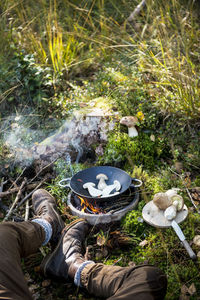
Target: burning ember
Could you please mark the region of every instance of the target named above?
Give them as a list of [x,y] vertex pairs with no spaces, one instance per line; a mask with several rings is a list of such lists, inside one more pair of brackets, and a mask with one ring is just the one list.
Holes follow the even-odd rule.
[[102,209],[103,208],[100,208],[97,204],[95,200],[92,201],[94,201],[94,205],[87,200],[87,199],[74,194],[74,199],[77,206],[75,207],[79,210],[86,213],[95,214],[99,214],[104,213]]

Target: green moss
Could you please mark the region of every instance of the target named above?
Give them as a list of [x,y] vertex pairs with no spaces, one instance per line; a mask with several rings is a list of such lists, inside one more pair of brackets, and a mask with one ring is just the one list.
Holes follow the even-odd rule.
[[130,138],[127,133],[118,132],[111,135],[106,146],[104,156],[100,161],[106,164],[110,163],[127,162],[131,160],[135,165],[143,165],[147,169],[154,170],[155,166],[160,164],[159,160],[166,155],[167,151],[167,147],[165,143],[164,139],[157,137],[155,141],[152,141],[147,133],[140,132],[138,136],[133,138]]

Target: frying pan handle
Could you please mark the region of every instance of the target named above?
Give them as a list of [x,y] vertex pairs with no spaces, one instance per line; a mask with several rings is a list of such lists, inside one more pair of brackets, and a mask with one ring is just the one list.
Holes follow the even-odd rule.
[[65,187],[71,188],[70,187],[70,183],[69,183],[71,179],[72,178],[65,178],[61,180],[58,182],[58,184],[59,186],[64,188]]
[[182,243],[189,255],[192,260],[195,260],[197,258],[195,253],[193,251],[186,239],[179,225],[173,220],[171,224],[174,230]]
[[136,185],[132,183],[130,186],[133,187],[140,187],[142,185],[142,181],[138,179],[134,178],[132,178],[132,181],[135,181],[139,183],[137,184]]

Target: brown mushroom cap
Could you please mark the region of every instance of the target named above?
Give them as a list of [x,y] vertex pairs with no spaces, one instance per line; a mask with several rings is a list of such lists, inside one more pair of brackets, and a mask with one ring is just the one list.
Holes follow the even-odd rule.
[[159,209],[164,210],[169,207],[172,203],[171,199],[164,193],[162,192],[155,194],[153,198],[153,201],[154,203]]
[[138,118],[133,116],[126,116],[124,117],[120,120],[120,124],[125,125],[128,127],[132,127],[135,126],[138,121]]

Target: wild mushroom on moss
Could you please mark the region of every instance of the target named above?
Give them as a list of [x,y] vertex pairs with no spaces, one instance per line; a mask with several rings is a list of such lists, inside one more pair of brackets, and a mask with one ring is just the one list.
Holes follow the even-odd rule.
[[124,125],[128,127],[128,133],[129,137],[134,137],[138,136],[138,132],[136,128],[135,127],[135,126],[138,122],[138,118],[134,116],[127,116],[123,117],[120,121],[120,124]]

